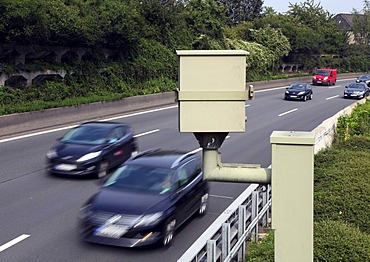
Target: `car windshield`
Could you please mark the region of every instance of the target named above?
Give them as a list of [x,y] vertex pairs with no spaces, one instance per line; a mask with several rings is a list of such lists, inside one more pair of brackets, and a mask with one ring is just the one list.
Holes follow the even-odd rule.
[[351,89],[365,89],[364,85],[362,83],[358,83],[356,84],[351,84],[346,88]]
[[104,187],[116,187],[121,189],[125,189],[137,191],[142,193],[161,194],[165,194],[171,190],[172,184],[173,171],[169,169],[136,165],[132,165],[128,164],[121,167],[114,172],[114,173],[105,184]]
[[328,70],[318,70],[317,69],[316,74],[321,75],[325,75],[326,76],[330,74],[330,71]]
[[69,143],[83,144],[92,145],[98,145],[102,144],[106,142],[106,138],[109,131],[108,129],[99,127],[85,126],[80,126],[74,129],[73,129],[66,134],[61,140],[62,142]]
[[361,75],[359,78],[359,80],[369,80],[370,79],[370,75]]
[[298,84],[293,84],[288,88],[291,89],[305,89],[305,84],[300,84],[296,83]]

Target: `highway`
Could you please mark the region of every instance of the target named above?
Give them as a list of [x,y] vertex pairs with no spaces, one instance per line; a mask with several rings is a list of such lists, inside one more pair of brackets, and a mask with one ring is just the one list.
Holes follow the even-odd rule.
[[[208,226],[218,217],[247,186],[247,184],[212,182],[211,187],[210,205],[207,215],[202,218],[195,218],[177,233],[173,246],[167,249],[141,248],[133,249],[113,247],[84,243],[77,237],[76,218],[80,207],[87,198],[97,191],[99,186],[96,180],[90,179],[62,178],[47,175],[45,171],[45,154],[55,141],[64,134],[67,130],[56,130],[45,134],[36,134],[26,137],[20,137],[10,141],[0,139],[0,261],[10,262],[21,261],[132,261],[170,262],[176,261]],[[221,148],[222,162],[260,164],[267,168],[271,162],[271,147],[269,138],[273,130],[290,131],[311,131],[324,120],[356,101],[343,99],[344,86],[353,80],[338,80],[336,86],[313,86],[313,101],[283,101],[284,87],[267,90],[256,91],[256,100],[246,102],[246,110],[248,117],[246,133],[231,133]],[[193,150],[200,147],[192,133],[178,133],[177,106],[173,106],[138,114],[124,115],[113,120],[131,124],[138,140],[140,150],[155,148]]]

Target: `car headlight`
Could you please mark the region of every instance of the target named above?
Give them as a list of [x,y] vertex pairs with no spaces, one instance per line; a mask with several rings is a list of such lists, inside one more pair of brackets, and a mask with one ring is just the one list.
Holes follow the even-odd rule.
[[286,94],[289,94],[289,91],[285,91]]
[[56,150],[54,149],[50,149],[47,153],[47,155],[46,153],[47,158],[52,159],[50,158],[54,158],[58,156]]
[[160,219],[163,215],[163,212],[157,212],[159,213],[155,213],[142,216],[139,220],[134,227],[145,226],[149,226],[157,224],[160,220]]
[[303,91],[302,91],[298,93],[298,95],[302,95],[306,93]]
[[328,79],[327,75],[325,78],[324,76],[324,80],[327,80]]
[[95,152],[89,153],[83,156],[78,159],[77,158],[77,162],[81,162],[85,161],[98,157],[102,152],[103,151],[99,151]]

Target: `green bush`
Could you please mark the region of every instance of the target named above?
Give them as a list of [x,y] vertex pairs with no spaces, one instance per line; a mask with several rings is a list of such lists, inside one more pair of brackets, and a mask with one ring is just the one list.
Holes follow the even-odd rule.
[[314,223],[314,261],[320,261],[333,262],[344,261],[361,262],[370,261],[370,235],[363,232],[357,228],[349,224],[340,221],[324,220],[319,222]]
[[336,141],[345,141],[351,137],[356,136],[365,135],[370,136],[370,101],[368,100],[363,104],[358,104],[352,114],[340,117],[338,120],[337,129]]
[[274,231],[270,230],[266,236],[260,241],[258,242],[254,242],[252,241],[247,247],[246,257],[247,257],[246,261],[251,262],[273,262],[274,260]]
[[370,208],[364,208],[370,204],[370,147],[364,148],[364,145],[370,145],[370,137],[359,137],[357,138],[351,138],[343,144],[338,145],[334,145],[328,150],[323,151],[316,155],[315,160],[314,187],[315,191],[314,198],[314,217],[315,221],[319,221],[327,219],[349,223],[359,228],[366,233],[370,233],[370,226],[369,222],[370,212]]

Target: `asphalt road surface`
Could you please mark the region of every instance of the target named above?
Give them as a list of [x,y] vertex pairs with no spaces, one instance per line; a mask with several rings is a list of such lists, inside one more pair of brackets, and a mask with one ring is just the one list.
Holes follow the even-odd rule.
[[[20,137],[10,141],[0,140],[0,261],[8,262],[19,261],[134,261],[169,262],[176,261],[205,230],[233,201],[249,185],[245,184],[215,182],[211,183],[210,209],[205,217],[192,219],[188,224],[177,232],[173,246],[167,249],[161,248],[150,248],[130,249],[83,243],[77,236],[76,217],[82,203],[97,190],[99,186],[96,180],[53,177],[45,173],[45,154],[57,138],[61,137],[67,130],[63,129],[42,134],[36,134],[26,137]],[[222,162],[260,164],[267,168],[271,162],[271,147],[269,138],[273,130],[286,131],[311,131],[324,120],[356,101],[343,99],[344,86],[355,79],[338,81],[335,87],[313,86],[313,101],[283,101],[284,87],[260,91],[256,91],[256,100],[246,102],[246,110],[248,117],[246,133],[231,133],[221,148]],[[140,150],[155,148],[193,150],[200,147],[192,133],[178,133],[177,106],[129,115],[124,115],[114,120],[131,124],[138,139]]]

